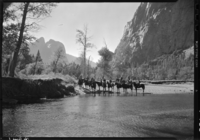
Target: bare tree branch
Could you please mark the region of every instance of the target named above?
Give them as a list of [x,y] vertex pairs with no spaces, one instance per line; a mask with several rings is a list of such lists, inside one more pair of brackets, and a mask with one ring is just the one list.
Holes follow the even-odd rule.
[[89,42],[91,38],[92,37],[88,36],[88,29],[87,25],[84,25],[83,30],[84,31],[80,30],[77,30],[76,41],[78,43],[82,45],[83,47],[83,57],[84,63],[83,66],[84,64],[83,72],[85,78],[86,75],[86,52],[87,52],[89,48],[93,48],[94,46],[93,44]]

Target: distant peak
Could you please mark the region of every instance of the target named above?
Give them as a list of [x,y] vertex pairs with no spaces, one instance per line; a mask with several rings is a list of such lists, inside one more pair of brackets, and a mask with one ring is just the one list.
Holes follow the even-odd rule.
[[45,43],[45,41],[44,37],[39,37],[41,38],[37,39],[37,41],[41,41]]
[[58,42],[56,41],[52,39],[51,39],[47,42]]

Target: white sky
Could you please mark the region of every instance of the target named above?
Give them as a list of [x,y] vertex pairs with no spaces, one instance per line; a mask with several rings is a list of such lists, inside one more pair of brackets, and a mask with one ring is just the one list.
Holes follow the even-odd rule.
[[114,52],[122,37],[126,23],[130,21],[133,17],[135,12],[140,4],[141,3],[135,3],[130,3],[58,3],[57,7],[53,9],[50,17],[43,20],[38,24],[45,26],[34,34],[37,38],[44,37],[46,42],[51,39],[62,42],[66,49],[66,53],[70,54],[74,56],[79,56],[81,52],[83,47],[76,43],[76,30],[78,29],[82,30],[85,23],[88,25],[89,33],[92,37],[91,43],[95,44],[96,49],[92,49],[87,53],[87,57],[91,56],[91,61],[97,62],[100,57],[98,54],[98,50],[100,50],[104,45],[104,38],[110,51]]

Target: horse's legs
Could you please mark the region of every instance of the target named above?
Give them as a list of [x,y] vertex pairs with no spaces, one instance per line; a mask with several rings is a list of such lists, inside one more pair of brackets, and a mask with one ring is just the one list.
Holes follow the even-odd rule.
[[144,87],[143,89],[143,97],[144,95]]
[[136,97],[137,95],[137,87],[136,89]]
[[100,89],[100,85],[99,88],[99,93],[98,91],[100,97],[100,92],[101,94]]

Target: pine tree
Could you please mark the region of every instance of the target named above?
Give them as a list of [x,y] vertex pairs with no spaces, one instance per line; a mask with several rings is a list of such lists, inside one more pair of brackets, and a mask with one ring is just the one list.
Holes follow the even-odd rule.
[[42,60],[39,50],[38,51],[36,56],[37,62],[42,62]]
[[34,75],[36,70],[37,64],[37,62],[42,62],[42,61],[39,50],[38,51],[36,57],[34,69],[34,73],[33,73]]

